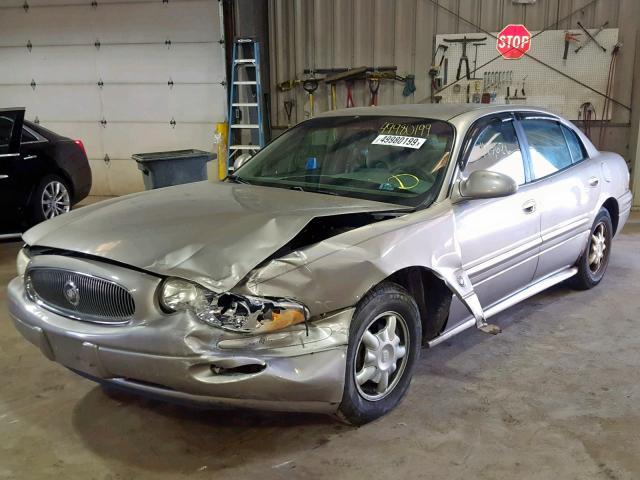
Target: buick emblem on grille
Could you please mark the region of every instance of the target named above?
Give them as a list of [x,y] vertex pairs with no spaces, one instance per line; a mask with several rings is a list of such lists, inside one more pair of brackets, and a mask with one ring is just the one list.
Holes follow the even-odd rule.
[[64,285],[63,289],[63,293],[66,299],[69,303],[75,307],[79,306],[80,300],[80,293],[78,288],[75,283],[71,280],[67,280]]

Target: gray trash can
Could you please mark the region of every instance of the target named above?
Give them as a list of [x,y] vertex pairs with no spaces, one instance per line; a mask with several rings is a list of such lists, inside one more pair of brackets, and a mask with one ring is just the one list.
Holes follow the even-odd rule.
[[132,158],[138,163],[138,169],[142,171],[145,188],[147,190],[182,184],[207,180],[206,163],[218,157],[214,154],[200,150],[191,149],[185,150],[133,154]]

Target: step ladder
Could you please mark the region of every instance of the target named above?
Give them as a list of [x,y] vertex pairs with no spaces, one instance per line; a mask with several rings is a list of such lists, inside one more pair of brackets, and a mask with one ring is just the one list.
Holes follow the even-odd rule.
[[[229,112],[228,119],[229,123],[227,165],[228,171],[232,171],[235,158],[243,153],[254,153],[264,147],[265,143],[263,116],[263,100],[260,69],[260,44],[252,38],[237,38],[233,44],[231,83],[229,93]],[[246,59],[245,55],[250,55]]]

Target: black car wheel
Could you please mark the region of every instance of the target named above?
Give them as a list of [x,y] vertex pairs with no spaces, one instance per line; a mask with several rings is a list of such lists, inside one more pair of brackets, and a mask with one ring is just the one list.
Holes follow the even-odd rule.
[[602,279],[608,265],[611,248],[611,242],[613,234],[612,222],[609,214],[607,210],[603,208],[599,212],[592,227],[590,236],[585,250],[578,262],[577,266],[579,270],[574,279],[574,284],[576,288],[584,290],[592,288],[598,284]]
[[55,217],[71,210],[71,197],[69,189],[65,180],[56,175],[48,175],[41,180],[33,193],[31,200],[31,204],[32,218],[35,224]]
[[339,418],[351,424],[359,425],[369,422],[385,414],[398,404],[408,389],[415,366],[420,354],[421,336],[421,326],[418,308],[415,301],[403,287],[392,283],[384,283],[375,288],[363,298],[355,312],[350,328],[343,398],[338,413]]

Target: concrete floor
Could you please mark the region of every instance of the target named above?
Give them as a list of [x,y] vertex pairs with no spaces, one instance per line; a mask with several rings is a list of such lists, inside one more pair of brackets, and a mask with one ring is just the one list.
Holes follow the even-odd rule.
[[[130,396],[107,396],[96,385],[45,359],[40,352],[17,335],[6,314],[5,289],[0,288],[0,479],[33,479],[46,478],[124,480],[133,479],[230,478],[303,478],[556,479],[640,479],[640,343],[640,218],[636,218],[615,241],[609,270],[601,286],[589,292],[575,292],[561,285],[501,314],[495,321],[505,330],[495,338],[471,330],[430,351],[426,349],[408,395],[395,411],[372,424],[353,429],[322,416],[193,410]],[[0,244],[0,284],[5,285],[14,274],[14,260],[19,244]]]

